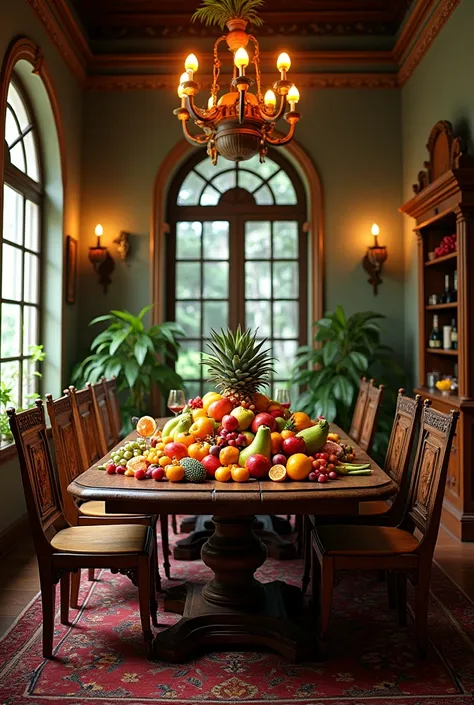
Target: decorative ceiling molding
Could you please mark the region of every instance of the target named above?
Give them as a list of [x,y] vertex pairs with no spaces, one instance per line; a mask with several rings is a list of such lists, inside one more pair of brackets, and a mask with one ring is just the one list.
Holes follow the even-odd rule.
[[[401,31],[393,50],[361,51],[303,51],[294,53],[294,65],[309,66],[314,73],[300,73],[301,87],[308,88],[352,87],[359,88],[393,88],[406,83],[461,0],[440,0],[436,8],[437,0],[416,0],[416,4]],[[93,54],[83,31],[79,25],[66,0],[26,0],[36,14],[66,63],[81,84],[92,90],[176,90],[176,77],[182,63],[182,54]],[[274,56],[269,52],[262,52],[263,66],[273,63]]]

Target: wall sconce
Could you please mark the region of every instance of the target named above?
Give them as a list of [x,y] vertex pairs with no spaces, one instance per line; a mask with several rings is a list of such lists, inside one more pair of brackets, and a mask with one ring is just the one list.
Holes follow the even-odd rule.
[[103,228],[101,224],[98,224],[95,229],[95,234],[97,238],[96,247],[89,247],[89,259],[99,276],[99,282],[102,286],[106,294],[108,286],[111,282],[110,275],[116,266],[113,259],[110,255],[107,248],[101,246],[101,241],[100,239],[103,234]]
[[117,246],[117,251],[121,260],[125,261],[128,259],[130,251],[129,236],[131,235],[127,232],[121,231],[118,237],[113,241]]
[[388,256],[387,247],[378,244],[379,226],[374,223],[371,228],[371,232],[374,237],[374,246],[368,247],[367,252],[363,260],[363,266],[370,276],[369,277],[368,282],[372,285],[375,296],[378,292],[378,287],[382,282],[381,275],[382,267]]

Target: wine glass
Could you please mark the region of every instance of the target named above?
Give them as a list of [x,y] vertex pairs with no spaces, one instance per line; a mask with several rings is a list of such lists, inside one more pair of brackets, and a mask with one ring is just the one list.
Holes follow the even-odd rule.
[[176,415],[182,412],[186,404],[184,391],[180,389],[174,389],[169,392],[168,401],[167,403],[168,407],[173,414]]
[[276,389],[275,401],[280,404],[284,408],[289,410],[291,402],[290,399],[290,395],[288,389],[282,388]]

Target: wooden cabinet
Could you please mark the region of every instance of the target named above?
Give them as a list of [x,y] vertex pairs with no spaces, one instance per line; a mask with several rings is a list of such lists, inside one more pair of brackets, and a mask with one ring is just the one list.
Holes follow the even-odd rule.
[[[460,418],[450,460],[446,486],[442,520],[449,530],[462,540],[474,540],[474,159],[466,153],[464,141],[453,133],[451,123],[443,121],[436,124],[430,134],[427,146],[429,158],[414,187],[414,197],[399,209],[414,219],[418,246],[418,382],[416,392],[431,400],[434,408],[446,412],[453,408],[460,409]],[[434,315],[438,318],[440,332],[454,321],[458,332],[457,349],[445,349],[442,341],[440,347],[429,347]],[[442,378],[457,379],[458,389],[445,394],[428,386],[429,373],[436,373]],[[456,251],[434,257],[435,250],[445,237],[456,234]],[[452,294],[444,296],[446,279]],[[453,293],[456,280],[458,293]],[[432,296],[439,297],[433,302]]]

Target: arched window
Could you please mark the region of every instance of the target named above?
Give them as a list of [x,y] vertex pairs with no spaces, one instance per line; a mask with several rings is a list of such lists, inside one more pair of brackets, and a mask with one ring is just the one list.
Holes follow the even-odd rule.
[[41,222],[42,190],[41,167],[36,126],[28,101],[16,78],[9,83],[5,120],[5,167],[4,176],[3,227],[1,235],[1,258],[2,264],[0,274],[1,302],[0,318],[1,332],[0,365],[0,382],[12,390],[12,398],[16,405],[27,406],[29,397],[37,391],[37,378],[33,375],[32,347],[39,344],[40,318]]
[[188,394],[192,396],[206,392],[206,370],[201,365],[200,351],[205,351],[210,330],[228,325],[235,329],[238,324],[258,330],[258,337],[269,338],[275,360],[275,374],[270,393],[277,383],[283,385],[288,381],[298,345],[306,343],[307,333],[307,235],[303,227],[307,217],[305,192],[298,174],[282,155],[272,151],[262,165],[256,157],[238,164],[222,159],[214,167],[204,152],[200,151],[193,156],[178,173],[170,188],[168,202],[168,220],[171,230],[167,242],[167,317],[183,325],[187,335],[178,358],[176,368],[185,381]]

